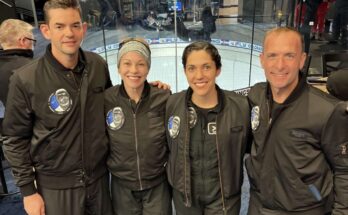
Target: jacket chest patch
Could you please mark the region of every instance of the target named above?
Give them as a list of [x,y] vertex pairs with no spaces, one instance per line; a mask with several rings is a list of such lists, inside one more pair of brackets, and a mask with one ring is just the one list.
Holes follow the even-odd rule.
[[208,134],[211,135],[216,135],[217,125],[216,127],[216,122],[209,122],[207,125],[208,130]]
[[339,150],[340,156],[344,157],[348,157],[348,143],[344,143],[339,145]]
[[49,96],[48,103],[48,105],[51,111],[57,114],[62,114],[66,113],[71,109],[72,105],[72,100],[70,95],[67,91],[67,90],[62,88],[57,90]]
[[189,107],[188,110],[189,124],[190,128],[196,127],[195,126],[197,122],[197,114],[196,110],[193,107]]
[[251,127],[254,132],[259,126],[260,122],[260,110],[259,106],[254,106],[251,111]]
[[121,107],[114,107],[113,109],[109,110],[106,116],[106,122],[108,127],[112,130],[116,130],[120,129],[123,125],[125,121],[125,116]]
[[177,116],[171,116],[168,121],[168,129],[170,137],[173,139],[177,137],[179,133],[180,127],[180,118]]

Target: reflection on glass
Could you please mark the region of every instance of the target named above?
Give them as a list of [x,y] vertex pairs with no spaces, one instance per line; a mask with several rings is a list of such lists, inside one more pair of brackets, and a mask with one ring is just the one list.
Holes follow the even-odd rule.
[[[181,64],[181,56],[184,47],[191,42],[197,40],[207,40],[212,42],[219,50],[223,59],[222,74],[217,81],[222,88],[231,89],[244,88],[257,82],[264,81],[264,76],[259,61],[259,54],[262,50],[262,39],[266,30],[279,25],[284,25],[289,18],[290,0],[275,0],[271,5],[265,1],[243,0],[161,0],[94,0],[82,2],[84,16],[89,27],[83,48],[96,52],[105,58],[105,49],[113,84],[120,83],[120,78],[116,76],[117,65],[116,60],[119,42],[128,37],[144,37],[151,46],[152,54],[152,65],[149,80],[160,80],[171,84],[174,92],[187,87]],[[278,14],[282,14],[281,19]]]

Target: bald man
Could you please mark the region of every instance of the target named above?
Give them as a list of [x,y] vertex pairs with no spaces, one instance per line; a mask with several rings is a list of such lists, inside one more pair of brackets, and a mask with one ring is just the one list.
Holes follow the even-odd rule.
[[[348,124],[347,103],[341,103],[333,97],[307,84],[305,76],[300,71],[304,64],[306,56],[303,51],[303,44],[301,35],[295,30],[287,27],[273,29],[266,33],[263,46],[263,51],[260,56],[261,64],[264,70],[267,82],[256,84],[251,90],[248,96],[251,107],[251,125],[254,140],[252,145],[250,157],[245,161],[250,181],[250,199],[248,215],[323,215],[332,210],[332,214],[348,214],[348,188],[347,184],[348,178]],[[334,200],[333,205],[328,197],[334,192]]]

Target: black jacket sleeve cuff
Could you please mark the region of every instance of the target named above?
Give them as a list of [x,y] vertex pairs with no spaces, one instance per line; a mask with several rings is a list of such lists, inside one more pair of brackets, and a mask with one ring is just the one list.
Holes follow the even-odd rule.
[[19,187],[22,194],[22,196],[25,196],[23,197],[27,196],[37,193],[37,190],[35,186],[34,182],[27,184]]

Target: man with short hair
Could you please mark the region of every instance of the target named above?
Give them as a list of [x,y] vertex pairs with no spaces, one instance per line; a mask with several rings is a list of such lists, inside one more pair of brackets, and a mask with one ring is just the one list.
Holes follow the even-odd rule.
[[[22,66],[31,61],[33,57],[33,49],[35,41],[32,31],[33,27],[29,24],[23,21],[16,19],[7,19],[1,23],[0,28],[0,46],[2,47],[2,51],[0,48],[0,109],[2,109],[3,111],[6,104],[8,89],[9,78],[13,74],[13,70],[14,70]],[[2,122],[4,113],[0,110],[0,135],[2,132]]]
[[246,165],[250,181],[250,198],[248,215],[322,215],[328,212],[327,205],[331,208],[330,195],[334,194],[334,201],[332,207],[332,215],[348,215],[348,188],[347,184],[348,178],[348,110],[347,103],[341,103],[333,97],[307,84],[306,78],[300,71],[304,64],[306,56],[302,47],[302,37],[297,31],[287,27],[280,27],[267,32],[264,41],[263,51],[260,56],[261,64],[264,69],[267,83],[256,84],[251,90],[248,96],[251,107],[251,121],[253,137],[253,142],[250,155],[246,160]]
[[45,23],[41,25],[41,31],[44,37],[51,41],[44,56],[34,61],[14,74],[10,83],[7,108],[3,125],[4,143],[4,152],[12,167],[13,174],[23,196],[24,208],[29,215],[63,215],[93,214],[104,215],[112,214],[108,183],[109,177],[106,166],[106,158],[108,150],[108,142],[105,131],[103,91],[111,85],[106,62],[99,55],[89,52],[83,51],[80,46],[86,31],[86,23],[82,23],[80,6],[78,0],[49,0],[44,5]]

